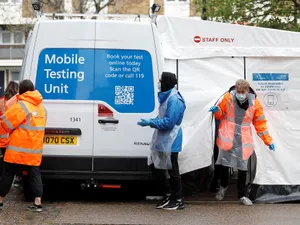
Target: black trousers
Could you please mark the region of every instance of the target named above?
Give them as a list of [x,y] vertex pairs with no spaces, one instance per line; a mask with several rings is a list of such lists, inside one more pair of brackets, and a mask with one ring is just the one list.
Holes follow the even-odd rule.
[[1,153],[0,162],[0,178],[2,175],[4,161],[4,156],[6,148],[1,148],[0,151],[1,149],[0,155]]
[[222,166],[221,165],[217,165],[215,164],[218,158],[219,150],[217,145],[215,143],[214,148],[214,171],[213,178],[211,182],[210,188],[213,192],[217,190],[218,187],[219,189],[219,184],[218,182],[221,176],[221,170]]
[[181,199],[182,197],[182,184],[181,177],[179,172],[178,157],[178,153],[172,153],[171,156],[172,170],[160,170],[156,169],[156,177],[159,181],[162,186],[163,184],[164,190],[164,195],[171,194],[171,199],[174,200]]
[[29,180],[33,195],[33,197],[42,197],[43,193],[43,187],[40,170],[39,167],[33,166],[27,166],[16,164],[15,164],[4,162],[2,176],[0,180],[0,196],[5,197],[8,193],[9,192],[13,182],[14,178],[14,177],[17,173],[23,169],[29,170],[28,171]]
[[[244,171],[238,170],[238,177],[237,184],[238,198],[244,197],[244,196],[248,197],[246,184],[247,172],[248,171]],[[221,183],[220,181],[221,186],[225,188],[228,187],[229,181],[229,167],[221,166]]]

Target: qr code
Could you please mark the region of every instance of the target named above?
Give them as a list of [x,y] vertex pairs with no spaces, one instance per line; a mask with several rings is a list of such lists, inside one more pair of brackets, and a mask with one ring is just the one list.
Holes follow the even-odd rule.
[[115,86],[115,104],[118,105],[133,105],[134,103],[134,86]]

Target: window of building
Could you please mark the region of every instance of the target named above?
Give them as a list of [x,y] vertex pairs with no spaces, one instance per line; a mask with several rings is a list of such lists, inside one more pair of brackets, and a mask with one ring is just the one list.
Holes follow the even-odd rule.
[[20,32],[16,32],[13,34],[14,38],[14,43],[23,43],[24,41],[23,42],[24,35],[23,34],[25,33]]
[[20,75],[20,71],[11,71],[11,79],[12,81],[19,82]]
[[7,44],[11,43],[11,33],[7,32],[3,32],[5,33],[2,33],[2,42],[3,44]]
[[0,44],[24,44],[25,42],[25,36],[24,32],[10,32],[7,31],[0,33]]

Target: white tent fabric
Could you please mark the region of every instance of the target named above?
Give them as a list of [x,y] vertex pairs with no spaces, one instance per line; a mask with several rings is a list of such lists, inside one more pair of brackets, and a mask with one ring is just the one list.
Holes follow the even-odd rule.
[[212,163],[213,145],[213,129],[215,124],[211,125],[211,115],[208,111],[218,98],[232,86],[238,78],[246,78],[257,93],[259,99],[263,105],[268,122],[269,131],[273,138],[276,148],[276,152],[271,152],[254,133],[257,159],[257,168],[254,183],[261,185],[300,185],[300,134],[300,119],[299,115],[300,105],[300,70],[299,66],[300,60],[300,34],[291,32],[203,21],[189,18],[175,18],[161,17],[158,21],[158,28],[161,34],[161,38],[165,60],[165,70],[178,72],[179,89],[186,101],[187,109],[183,125],[184,137],[184,147],[180,157],[181,174],[208,166]]
[[300,34],[295,32],[291,32],[261,28],[231,24],[203,21],[199,19],[187,18],[180,18],[160,17],[158,21],[158,26],[163,42],[165,59],[192,59],[210,57],[239,57],[257,57],[261,56],[280,57],[300,57]]

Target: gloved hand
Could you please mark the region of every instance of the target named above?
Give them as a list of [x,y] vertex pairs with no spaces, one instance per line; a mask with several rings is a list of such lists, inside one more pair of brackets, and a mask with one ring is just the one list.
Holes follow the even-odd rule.
[[211,112],[215,113],[219,111],[219,107],[215,105],[211,107],[209,111],[210,112]]
[[151,125],[150,124],[150,120],[142,119],[141,118],[141,122],[140,120],[137,124],[143,127]]
[[270,144],[269,147],[269,148],[271,151],[275,151],[275,145],[274,144]]

